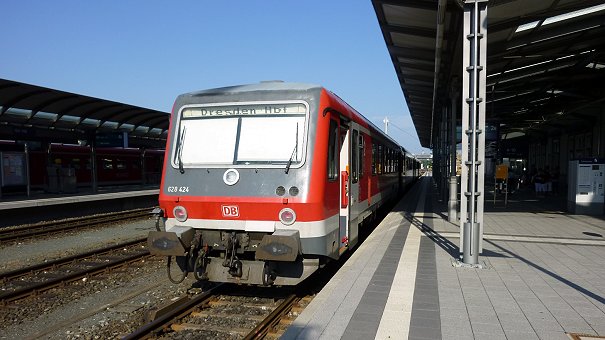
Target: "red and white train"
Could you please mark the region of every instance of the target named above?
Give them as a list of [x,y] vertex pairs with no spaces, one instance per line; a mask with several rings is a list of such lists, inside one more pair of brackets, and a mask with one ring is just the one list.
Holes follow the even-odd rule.
[[[163,162],[164,150],[156,149],[145,149],[113,147],[100,147],[95,149],[93,162],[93,150],[88,146],[57,144],[50,144],[42,150],[28,150],[26,157],[23,144],[7,141],[0,141],[0,149],[2,169],[2,185],[4,190],[17,190],[26,185],[28,176],[31,189],[48,190],[52,187],[52,177],[73,177],[73,183],[79,187],[91,187],[93,179],[93,167],[96,168],[96,181],[98,186],[144,184],[159,184]],[[50,191],[60,189],[54,187]]]
[[419,175],[419,163],[399,145],[336,95],[320,86],[298,83],[267,82],[256,84],[214,89],[181,95],[176,99],[171,120],[160,193],[158,214],[164,227],[150,233],[148,243],[152,253],[176,258],[183,276],[169,279],[178,284],[191,271],[198,278],[218,282],[232,282],[260,285],[296,285],[328,261],[339,257],[358,243],[360,227],[377,209],[400,194]]

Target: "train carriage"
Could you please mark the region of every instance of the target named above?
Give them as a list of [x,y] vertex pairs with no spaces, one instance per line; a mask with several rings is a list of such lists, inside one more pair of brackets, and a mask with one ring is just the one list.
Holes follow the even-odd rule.
[[150,233],[148,241],[152,253],[175,258],[184,275],[171,281],[179,282],[191,271],[199,278],[217,282],[233,282],[263,285],[294,285],[303,280],[330,259],[337,259],[358,242],[359,228],[381,205],[398,195],[416,176],[415,161],[392,139],[383,133],[341,99],[321,86],[295,83],[268,82],[257,84],[229,87],[184,94],[177,98],[172,114],[159,199],[162,228]]
[[[18,167],[10,167],[10,162],[0,159],[0,163],[9,170],[22,176],[22,180],[12,188],[6,187],[4,182],[0,180],[3,190],[24,191],[28,181],[31,189],[53,191],[50,185],[52,176],[60,176],[65,173],[75,177],[75,182],[78,187],[91,187],[93,175],[92,167],[93,151],[90,146],[86,146],[71,144],[59,144],[51,143],[43,148],[29,149],[26,156],[24,144],[13,141],[0,141],[0,154],[4,159],[10,155],[16,155],[16,160],[21,161]],[[111,147],[100,147],[95,149],[94,156],[96,165],[97,185],[102,186],[109,186],[159,184],[164,154],[164,150]],[[0,169],[1,174],[6,169]]]

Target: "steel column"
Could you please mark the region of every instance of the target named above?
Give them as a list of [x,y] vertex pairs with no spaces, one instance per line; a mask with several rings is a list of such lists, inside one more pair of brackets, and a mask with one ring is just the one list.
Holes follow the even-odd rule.
[[457,223],[457,203],[458,195],[457,191],[456,154],[456,147],[457,143],[456,128],[457,122],[456,118],[457,112],[457,95],[456,91],[452,91],[449,111],[450,115],[449,119],[450,125],[449,124],[450,132],[450,160],[449,183],[448,217],[448,221],[452,223]]
[[447,183],[448,165],[447,130],[447,114],[445,106],[440,106],[441,112],[441,117],[439,125],[439,134],[440,156],[440,179],[439,177],[440,185],[440,194],[439,201],[441,202],[445,201],[448,191]]
[[463,51],[462,122],[462,162],[460,228],[460,247],[463,251],[463,262],[467,264],[478,264],[478,256],[482,249],[483,228],[485,141],[485,99],[487,38],[487,0],[465,0],[464,6],[463,37]]

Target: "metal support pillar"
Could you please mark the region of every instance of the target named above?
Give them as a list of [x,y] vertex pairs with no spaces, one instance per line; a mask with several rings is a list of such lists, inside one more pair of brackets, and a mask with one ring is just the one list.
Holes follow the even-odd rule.
[[31,183],[30,178],[29,157],[29,150],[27,142],[26,144],[25,142],[24,147],[25,162],[26,182],[26,192],[28,199],[31,195]]
[[91,188],[93,193],[97,193],[98,191],[98,176],[97,178],[98,171],[97,167],[98,165],[96,161],[96,144],[94,141],[91,146],[91,155],[90,153],[91,161]]
[[463,263],[473,265],[478,264],[478,256],[482,251],[483,228],[485,141],[485,99],[487,39],[487,0],[465,0],[464,6],[463,37],[463,73],[462,96],[462,161],[460,227],[460,247],[463,251]]
[[438,122],[434,121],[432,130],[436,132],[434,138],[433,164],[433,179],[438,191],[437,194],[437,201],[441,200],[441,192],[442,188],[441,177],[441,173],[442,169],[441,164],[441,132],[439,128],[440,126]]
[[439,186],[439,201],[441,202],[445,201],[447,193],[447,154],[447,150],[446,146],[447,140],[446,136],[447,132],[445,121],[446,113],[445,109],[441,105],[440,116],[441,114],[440,120],[438,124],[439,137],[438,141],[439,149],[440,161],[439,165],[440,169]]
[[449,127],[450,129],[450,142],[449,146],[450,150],[450,160],[449,183],[448,217],[448,221],[452,223],[457,223],[457,209],[458,205],[457,202],[458,198],[457,187],[457,180],[456,147],[457,143],[456,128],[457,122],[456,118],[457,112],[457,93],[452,90],[451,97],[450,109],[449,111],[450,115],[449,119],[450,123]]

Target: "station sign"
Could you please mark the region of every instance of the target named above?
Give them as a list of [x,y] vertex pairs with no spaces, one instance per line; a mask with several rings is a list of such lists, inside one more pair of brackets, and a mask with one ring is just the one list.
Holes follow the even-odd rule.
[[128,137],[127,133],[123,132],[117,132],[115,133],[101,133],[95,135],[95,145],[98,147],[128,147]]
[[198,107],[188,107],[183,110],[182,117],[185,118],[205,118],[225,116],[241,116],[264,115],[277,115],[298,114],[302,114],[306,113],[306,106],[301,103],[271,103],[267,104],[239,105],[212,106]]

